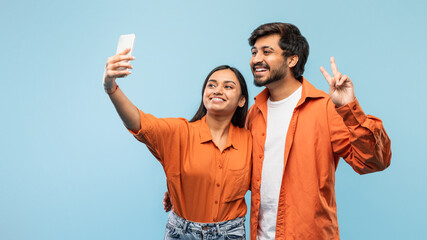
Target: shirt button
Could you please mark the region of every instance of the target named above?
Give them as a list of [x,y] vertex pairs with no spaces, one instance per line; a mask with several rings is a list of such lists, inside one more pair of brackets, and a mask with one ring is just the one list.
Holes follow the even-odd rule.
[[220,184],[218,183],[215,185],[218,187],[220,187]]
[[357,106],[355,104],[353,107],[353,110],[356,110],[357,108]]
[[259,154],[259,158],[262,158],[262,154]]
[[265,136],[265,133],[262,133],[262,136]]
[[215,200],[215,204],[218,204],[218,202],[219,201]]
[[219,168],[222,169],[222,165],[219,165]]

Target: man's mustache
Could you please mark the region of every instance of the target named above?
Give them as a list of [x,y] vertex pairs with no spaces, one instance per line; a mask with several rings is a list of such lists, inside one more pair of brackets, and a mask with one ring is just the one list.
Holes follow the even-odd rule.
[[268,64],[264,63],[258,63],[254,64],[252,68],[253,68],[253,70],[254,72],[256,67],[260,67],[265,68],[269,70],[270,68]]

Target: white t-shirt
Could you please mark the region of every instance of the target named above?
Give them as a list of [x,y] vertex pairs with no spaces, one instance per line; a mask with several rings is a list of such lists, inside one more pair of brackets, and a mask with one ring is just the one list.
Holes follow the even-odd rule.
[[273,102],[268,99],[267,104],[267,128],[261,182],[260,191],[261,199],[258,222],[258,240],[266,240],[275,239],[275,235],[277,215],[278,203],[284,168],[284,156],[286,136],[291,118],[295,107],[301,97],[302,87],[299,87],[295,92],[285,99],[279,101]]

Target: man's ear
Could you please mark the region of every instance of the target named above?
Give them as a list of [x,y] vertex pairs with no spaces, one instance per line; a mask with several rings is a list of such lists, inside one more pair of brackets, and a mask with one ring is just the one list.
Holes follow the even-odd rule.
[[298,55],[294,55],[287,58],[287,64],[289,68],[291,68],[295,66],[298,62],[299,58],[298,59]]

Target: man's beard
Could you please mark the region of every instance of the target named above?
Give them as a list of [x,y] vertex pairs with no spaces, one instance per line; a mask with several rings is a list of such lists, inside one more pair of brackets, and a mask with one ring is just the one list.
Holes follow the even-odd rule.
[[254,79],[254,85],[258,87],[264,86],[271,83],[278,81],[285,78],[287,75],[287,67],[285,63],[282,68],[271,70],[269,66],[265,64],[263,64],[263,66],[268,68],[270,72],[270,76],[264,81],[257,81],[257,78],[254,72],[253,71]]

